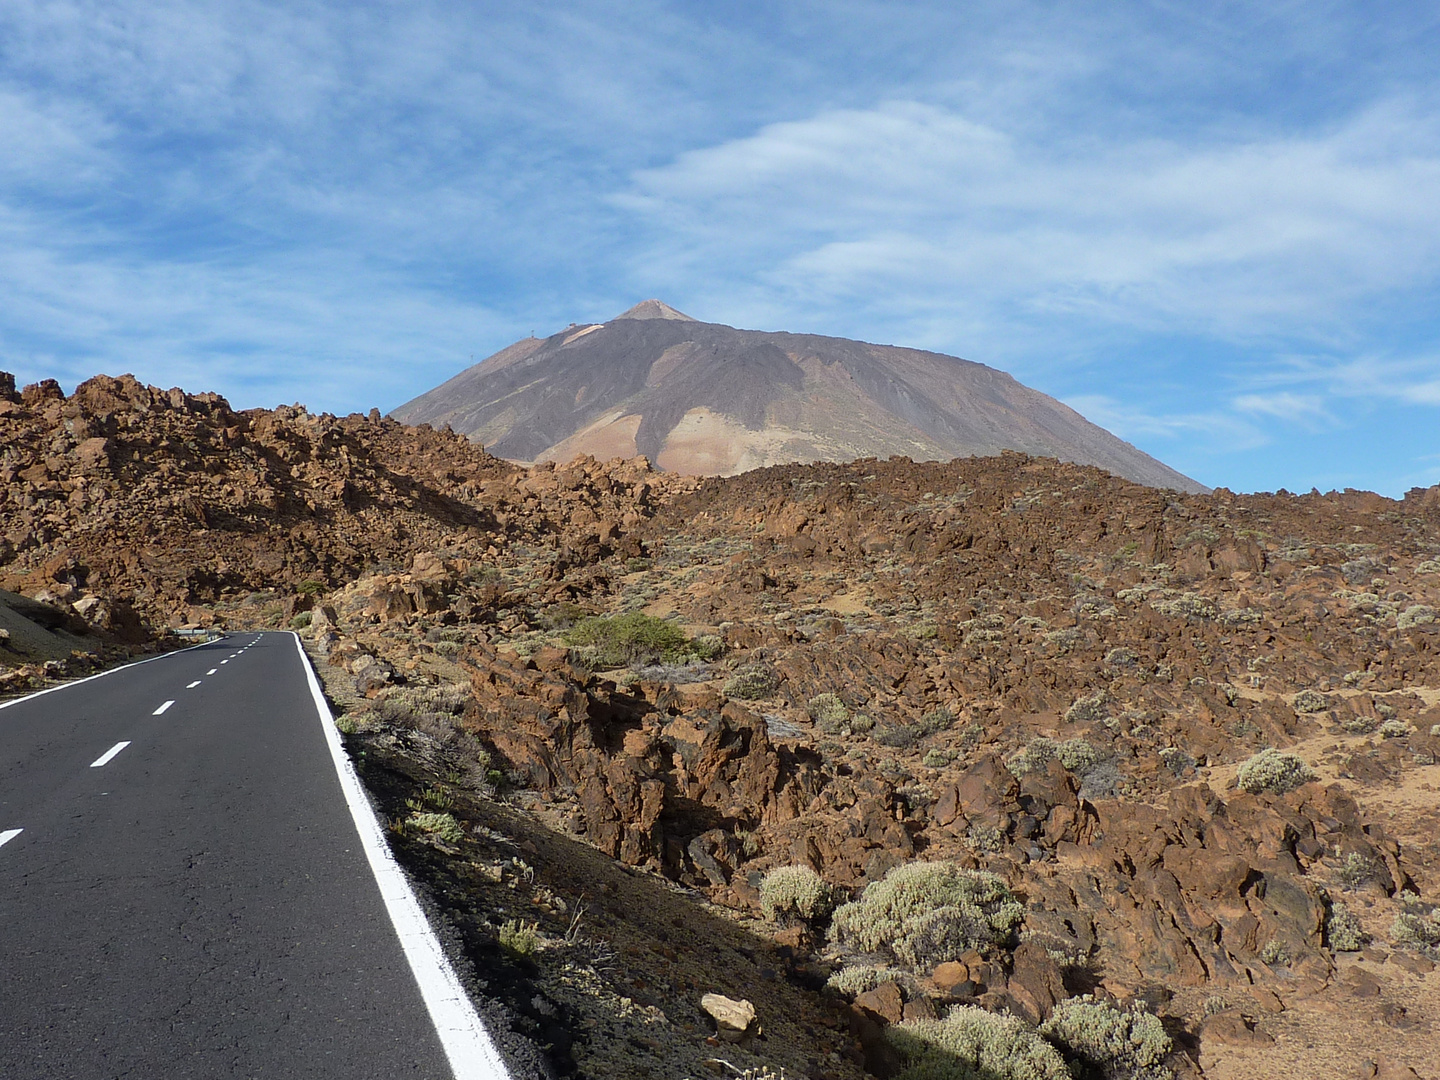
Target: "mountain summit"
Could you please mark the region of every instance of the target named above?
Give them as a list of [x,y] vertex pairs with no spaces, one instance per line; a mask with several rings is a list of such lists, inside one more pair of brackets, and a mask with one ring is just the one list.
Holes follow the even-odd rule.
[[657,299],[643,301],[606,323],[572,326],[547,338],[521,340],[393,411],[394,418],[409,424],[449,425],[499,456],[522,462],[563,461],[588,453],[600,459],[645,455],[662,469],[696,475],[729,475],[772,464],[895,456],[940,460],[1012,450],[1100,467],[1141,484],[1198,493],[1206,488],[1102,429],[1068,407],[993,368],[939,353],[814,335],[743,330],[693,319]]

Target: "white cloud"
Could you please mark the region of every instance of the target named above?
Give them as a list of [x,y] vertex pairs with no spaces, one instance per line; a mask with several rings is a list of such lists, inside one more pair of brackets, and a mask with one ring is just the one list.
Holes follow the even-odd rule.
[[1315,329],[1345,335],[1372,296],[1432,281],[1440,270],[1440,139],[1433,119],[1399,103],[1373,108],[1335,126],[1303,136],[1215,135],[1202,144],[1143,139],[1031,138],[972,121],[953,110],[915,101],[898,101],[863,110],[839,110],[765,127],[750,136],[681,155],[668,165],[638,173],[617,204],[656,227],[661,252],[686,251],[692,267],[750,259],[756,275],[776,289],[817,305],[904,293],[932,305],[980,309],[1003,303],[1139,327],[1179,327],[1242,338]]

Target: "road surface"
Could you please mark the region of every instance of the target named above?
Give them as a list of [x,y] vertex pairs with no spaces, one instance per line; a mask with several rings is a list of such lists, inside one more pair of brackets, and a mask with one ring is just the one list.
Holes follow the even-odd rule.
[[318,714],[316,685],[291,633],[248,633],[142,663],[0,707],[0,1076],[6,1080],[112,1078],[337,1078],[365,1080],[504,1078],[506,1074],[441,954],[385,849],[353,778],[333,760],[334,734]]

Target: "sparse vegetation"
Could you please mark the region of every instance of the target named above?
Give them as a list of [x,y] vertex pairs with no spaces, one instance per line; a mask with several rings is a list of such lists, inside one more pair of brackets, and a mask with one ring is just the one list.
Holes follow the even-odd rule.
[[1420,951],[1434,958],[1440,958],[1440,909],[1432,908],[1427,909],[1414,909],[1403,912],[1396,916],[1391,928],[1391,938],[1396,945]]
[[1265,792],[1276,794],[1286,793],[1318,777],[1312,768],[1296,755],[1267,748],[1253,756],[1241,765],[1236,777],[1238,786],[1243,790],[1253,794]]
[[966,869],[946,862],[918,862],[892,868],[882,880],[869,884],[859,899],[836,909],[831,931],[842,943],[866,952],[888,950],[903,963],[924,970],[973,950],[988,951],[1008,945],[1023,916],[1023,909],[1000,877],[991,873]]
[[1425,625],[1433,624],[1436,620],[1436,613],[1434,608],[1428,605],[1418,604],[1406,608],[1397,615],[1397,628],[1403,630]]
[[850,711],[838,695],[827,692],[811,698],[807,704],[808,715],[825,731],[832,734],[839,732],[850,716]]
[[498,940],[503,950],[512,956],[522,958],[533,956],[539,948],[538,924],[517,919],[510,919],[501,925],[498,932]]
[[851,965],[842,968],[827,979],[826,985],[846,997],[853,998],[874,989],[885,982],[901,980],[902,973],[894,969],[878,967],[871,965]]
[[1288,965],[1291,958],[1288,948],[1284,942],[1278,939],[1271,939],[1262,949],[1259,955],[1262,962],[1272,967]]
[[1172,1042],[1159,1018],[1139,1008],[1121,1009],[1088,995],[1063,1001],[1056,1006],[1050,1018],[1039,1027],[1040,1033],[1050,1040],[1070,1059],[1104,1080],[1170,1080],[1174,1073],[1163,1064],[1172,1049]]
[[1360,950],[1369,939],[1358,919],[1345,904],[1336,902],[1330,905],[1326,916],[1325,936],[1331,950],[1335,952],[1351,952]]
[[464,839],[465,832],[453,815],[447,812],[416,811],[407,818],[406,824],[424,833],[432,835],[445,842],[455,844]]
[[951,1010],[944,1020],[911,1020],[886,1029],[886,1037],[900,1054],[905,1066],[895,1080],[1074,1080],[1059,1051],[1034,1029],[1015,1017],[991,1013],[974,1006],[961,1006]]
[[723,692],[729,697],[744,700],[758,700],[769,696],[779,687],[779,678],[773,668],[763,663],[752,663],[740,666],[723,685]]
[[768,919],[794,918],[807,922],[816,922],[826,917],[834,907],[833,891],[814,870],[807,866],[786,866],[771,870],[763,878],[759,889],[762,909]]
[[581,617],[563,634],[566,643],[584,648],[587,661],[599,670],[659,663],[684,663],[690,660],[713,658],[713,645],[691,640],[676,623],[637,612],[611,617]]
[[1296,694],[1292,701],[1292,706],[1297,713],[1305,714],[1321,712],[1330,708],[1332,704],[1331,700],[1328,696],[1313,689],[1305,689]]

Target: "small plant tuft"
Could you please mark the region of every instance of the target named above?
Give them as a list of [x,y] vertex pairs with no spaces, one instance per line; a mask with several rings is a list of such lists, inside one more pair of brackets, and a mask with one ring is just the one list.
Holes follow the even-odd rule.
[[1329,945],[1333,952],[1353,952],[1361,949],[1369,939],[1357,918],[1344,903],[1333,903],[1327,913],[1325,933]]
[[779,677],[772,667],[762,663],[750,663],[737,668],[733,675],[724,684],[722,689],[726,696],[742,700],[758,700],[770,696],[779,687]]
[[637,612],[611,617],[586,617],[578,619],[563,635],[565,643],[587,649],[587,659],[599,670],[667,663],[680,664],[700,657],[699,652],[710,652],[710,645],[697,646],[676,623]]
[[407,820],[407,824],[423,832],[434,836],[448,843],[455,844],[464,839],[465,832],[453,815],[447,812],[433,812],[419,811],[411,814]]
[[538,923],[529,923],[516,919],[510,919],[499,928],[498,935],[499,943],[504,951],[514,957],[529,957],[538,951],[539,945]]

